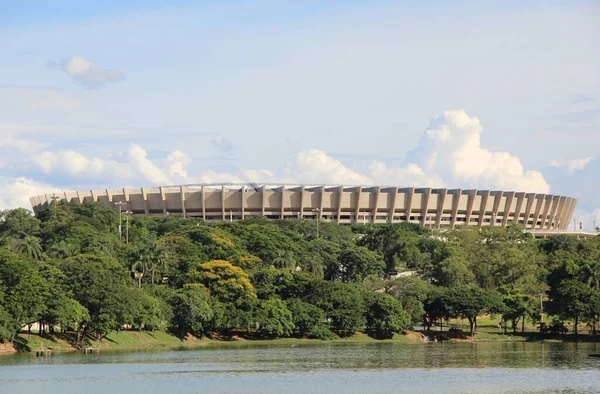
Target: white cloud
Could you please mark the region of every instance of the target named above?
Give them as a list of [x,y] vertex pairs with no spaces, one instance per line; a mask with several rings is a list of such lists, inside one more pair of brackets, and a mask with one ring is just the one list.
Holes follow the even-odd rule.
[[145,180],[155,185],[168,185],[187,178],[187,166],[190,161],[186,154],[176,151],[170,152],[165,160],[169,176],[148,158],[147,151],[138,145],[134,144],[129,147],[126,157],[120,161],[103,158],[89,158],[79,152],[72,150],[58,151],[60,152],[45,151],[32,155],[30,159],[44,174],[49,175],[58,173],[65,174],[74,179],[83,179],[105,184],[110,184],[116,182],[139,182]]
[[366,176],[346,167],[342,162],[327,155],[323,150],[315,149],[309,149],[296,154],[294,158],[288,162],[284,170],[283,175],[287,178],[294,179],[299,182],[312,183],[353,184],[362,184],[369,183],[370,179]]
[[116,181],[141,183],[145,180],[153,185],[167,185],[187,183],[245,182],[270,183],[280,182],[342,184],[369,184],[424,187],[483,188],[548,193],[549,187],[542,174],[537,171],[525,171],[518,158],[505,152],[492,152],[482,147],[480,137],[483,130],[478,119],[467,115],[463,110],[445,112],[433,118],[429,127],[423,134],[417,147],[408,153],[406,160],[401,166],[395,167],[375,160],[363,171],[353,169],[319,149],[309,149],[298,152],[278,171],[268,170],[240,169],[237,173],[219,172],[209,169],[190,175],[191,158],[185,153],[175,149],[162,159],[162,168],[148,157],[148,152],[136,143],[129,147],[125,158],[118,160],[98,158],[89,158],[74,150],[55,152],[47,151],[31,156],[31,160],[47,175],[60,172],[77,179],[94,179],[105,186]]
[[422,136],[417,147],[407,154],[407,163],[414,163],[430,176],[437,177],[453,187],[466,187],[524,191],[547,193],[550,189],[542,174],[538,171],[529,170],[525,171],[518,157],[512,156],[506,152],[493,152],[481,147],[481,134],[483,129],[478,118],[468,116],[464,110],[448,110],[432,119],[429,127]]
[[557,168],[561,168],[565,169],[568,174],[571,174],[577,170],[582,170],[588,166],[596,158],[592,157],[584,157],[586,158],[574,159],[569,160],[559,159],[551,160],[549,164],[553,167]]
[[146,150],[135,144],[130,146],[128,152],[130,165],[135,168],[148,180],[154,184],[161,185],[167,185],[172,183],[162,170],[153,163],[147,156]]
[[286,166],[283,172],[284,180],[308,183],[356,184],[371,184],[430,187],[456,187],[483,188],[548,193],[550,189],[542,174],[537,171],[525,171],[518,158],[505,152],[493,152],[481,147],[481,134],[483,129],[477,117],[470,117],[462,110],[446,111],[432,119],[430,126],[423,134],[416,148],[409,152],[403,165],[399,167],[391,167],[379,161],[373,161],[365,173],[348,168],[341,161],[329,156],[323,150],[311,149],[299,152]]
[[178,178],[184,180],[188,178],[188,167],[191,163],[191,160],[188,155],[178,150],[175,150],[170,153],[165,160],[167,167],[168,176]]
[[2,122],[0,120],[0,148],[16,148],[22,152],[31,153],[36,151],[42,148],[43,144],[33,140],[22,137],[21,134],[33,132],[37,130],[35,126],[14,123]]
[[31,205],[29,199],[32,196],[38,195],[51,192],[56,192],[61,191],[59,188],[24,177],[20,177],[0,186],[0,210],[9,209],[20,207],[28,209],[31,209]]
[[103,88],[108,83],[119,82],[125,80],[125,76],[121,71],[113,69],[106,69],[99,67],[93,63],[79,56],[73,56],[68,59],[58,63],[49,63],[49,67],[60,69],[72,77],[76,82],[89,89]]
[[135,178],[135,173],[127,164],[111,160],[96,158],[88,158],[76,151],[72,150],[66,150],[58,152],[45,151],[31,156],[30,160],[39,167],[42,172],[47,175],[58,171],[66,174],[74,178],[99,179],[108,179],[112,177],[117,180],[129,180]]

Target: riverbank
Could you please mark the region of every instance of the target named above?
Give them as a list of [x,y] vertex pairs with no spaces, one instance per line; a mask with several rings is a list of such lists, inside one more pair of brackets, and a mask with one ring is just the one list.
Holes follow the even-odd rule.
[[[420,332],[407,331],[403,334],[397,334],[391,339],[379,340],[362,333],[358,333],[350,337],[326,340],[290,338],[266,339],[248,339],[241,336],[225,339],[198,338],[191,336],[184,340],[163,331],[146,332],[134,331],[121,331],[112,333],[98,341],[88,341],[86,345],[100,350],[155,350],[190,349],[208,347],[220,348],[282,346],[345,344],[391,343],[414,344],[427,343]],[[450,342],[570,342],[574,341],[583,342],[600,342],[600,337],[584,336],[548,336],[532,332],[520,333],[516,335],[504,335],[500,333],[481,330],[472,338],[462,334],[431,331],[430,339],[435,338]],[[80,350],[75,345],[72,336],[65,334],[35,334],[21,333],[13,344],[0,344],[0,354],[8,354],[18,352],[33,352],[37,350],[50,350],[54,352],[67,352]]]
[[[246,339],[242,337],[219,340],[207,338],[198,338],[191,336],[184,340],[163,331],[146,332],[132,331],[121,331],[112,333],[98,341],[89,341],[87,345],[96,348],[100,351],[105,350],[117,350],[172,349],[214,347],[241,347],[264,346],[282,346],[332,344],[343,343],[383,343],[387,342],[402,343],[422,343],[421,335],[415,332],[409,332],[405,335],[397,334],[392,339],[380,340],[372,338],[365,334],[359,333],[351,337],[328,340],[288,338],[270,339]],[[12,349],[5,349],[5,352],[29,352],[44,349],[59,352],[65,352],[78,350],[73,341],[71,336],[64,334],[46,334],[42,335],[23,333],[18,336]]]

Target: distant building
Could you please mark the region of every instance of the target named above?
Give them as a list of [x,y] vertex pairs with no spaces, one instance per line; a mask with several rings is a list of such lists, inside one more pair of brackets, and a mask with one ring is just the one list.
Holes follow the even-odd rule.
[[258,184],[203,184],[133,189],[78,191],[40,195],[30,198],[33,209],[36,214],[45,209],[53,200],[80,203],[95,201],[116,209],[128,211],[135,216],[177,214],[187,217],[200,217],[207,221],[230,221],[259,216],[276,219],[283,218],[318,218],[343,224],[366,223],[393,223],[406,222],[417,223],[429,228],[453,228],[460,225],[479,226],[505,226],[511,223],[518,223],[530,230],[568,230],[577,199],[565,196],[508,191],[502,191],[376,186]]

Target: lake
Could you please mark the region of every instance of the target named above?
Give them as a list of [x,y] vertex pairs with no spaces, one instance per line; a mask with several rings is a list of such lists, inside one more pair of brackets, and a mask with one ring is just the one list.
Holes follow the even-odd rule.
[[600,343],[484,343],[404,344],[386,343],[364,344],[326,343],[319,345],[272,346],[233,348],[207,348],[199,350],[126,352],[105,352],[94,355],[75,353],[56,354],[48,358],[37,358],[30,354],[7,355],[0,357],[0,392],[13,393],[168,393],[172,392],[183,393],[291,393],[300,392],[323,393],[563,393],[600,393],[600,358],[591,358],[587,354],[600,352]]

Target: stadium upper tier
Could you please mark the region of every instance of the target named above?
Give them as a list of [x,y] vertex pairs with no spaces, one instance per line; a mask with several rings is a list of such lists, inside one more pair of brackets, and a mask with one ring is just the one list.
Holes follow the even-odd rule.
[[386,187],[372,186],[258,184],[202,184],[151,188],[65,192],[34,196],[30,200],[36,215],[54,201],[65,201],[79,204],[94,201],[136,216],[152,215],[180,214],[186,217],[200,217],[207,221],[226,221],[258,216],[270,218],[319,218],[343,224],[412,222],[433,228],[450,228],[461,225],[485,226],[490,225],[504,226],[510,223],[519,223],[530,229],[567,230],[576,204],[576,199],[564,196],[508,191]]

